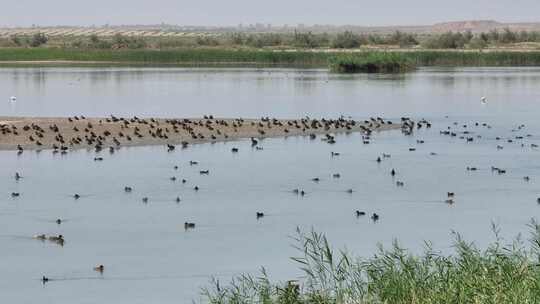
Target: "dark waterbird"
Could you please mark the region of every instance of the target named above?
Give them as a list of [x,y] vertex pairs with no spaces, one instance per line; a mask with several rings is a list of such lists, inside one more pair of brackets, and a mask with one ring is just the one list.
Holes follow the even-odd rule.
[[101,265],[94,267],[93,270],[99,272],[99,273],[103,273],[104,271],[104,265]]

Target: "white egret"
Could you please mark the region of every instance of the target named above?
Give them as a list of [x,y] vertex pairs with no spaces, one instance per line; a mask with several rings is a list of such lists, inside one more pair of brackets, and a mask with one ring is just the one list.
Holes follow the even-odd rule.
[[10,99],[11,102],[16,102],[17,99],[16,96],[11,96]]
[[483,105],[487,104],[487,100],[485,96],[482,96],[481,99],[481,104],[485,104]]

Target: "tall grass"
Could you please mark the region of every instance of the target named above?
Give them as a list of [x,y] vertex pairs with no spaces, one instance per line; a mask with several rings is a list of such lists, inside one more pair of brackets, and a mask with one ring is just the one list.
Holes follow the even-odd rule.
[[[342,52],[329,52],[302,50],[290,51],[259,49],[238,49],[218,47],[187,47],[175,49],[121,49],[117,50],[105,49],[36,48],[0,48],[0,61],[53,61],[58,60],[90,62],[140,63],[145,64],[190,64],[194,65],[211,63],[240,64],[251,64],[320,67],[328,68],[329,58],[344,56],[356,61],[366,57],[380,58],[389,58],[388,53],[366,52],[359,52],[346,55]],[[419,50],[398,52],[395,56],[401,61],[406,61],[417,66],[540,66],[540,52],[506,52],[446,51],[432,51]]]
[[413,61],[402,53],[382,52],[369,52],[371,53],[355,54],[345,54],[334,56],[329,58],[329,65],[331,70],[335,72],[346,73],[360,73],[358,72],[367,73],[390,73],[410,71],[415,67]]
[[88,61],[130,63],[161,64],[194,64],[217,63],[230,63],[247,64],[251,63],[268,64],[281,64],[286,65],[291,64],[313,66],[325,66],[327,59],[327,54],[311,52],[285,52],[266,50],[244,49],[206,48],[189,48],[164,50],[134,49],[110,50],[91,49],[87,50],[54,48],[29,48],[23,49],[17,48],[0,49],[0,61],[36,61],[57,60],[90,62]]
[[540,303],[540,226],[533,220],[530,225],[531,232],[530,243],[518,237],[510,245],[504,245],[497,229],[493,228],[497,239],[483,251],[455,234],[454,253],[450,255],[443,255],[437,252],[427,243],[423,255],[413,255],[401,247],[395,242],[390,249],[379,248],[379,252],[371,258],[366,259],[354,257],[345,251],[334,251],[324,235],[314,232],[303,234],[299,231],[297,241],[300,258],[293,258],[304,274],[304,278],[298,283],[293,281],[278,283],[271,283],[264,269],[259,277],[243,275],[234,279],[226,287],[214,279],[211,286],[202,290],[207,302],[216,304],[227,303],[284,303],[289,304],[312,303],[358,303],[369,304],[382,303],[405,304],[480,303]]

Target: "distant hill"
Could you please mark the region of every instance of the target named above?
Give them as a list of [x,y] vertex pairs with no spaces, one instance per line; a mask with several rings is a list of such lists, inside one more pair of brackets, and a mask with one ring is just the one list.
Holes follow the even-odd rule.
[[503,23],[493,20],[470,20],[466,21],[460,21],[437,23],[432,25],[384,26],[332,25],[306,25],[300,24],[295,26],[287,25],[276,26],[262,24],[231,26],[195,26],[164,24],[152,25],[124,25],[89,27],[64,26],[19,28],[0,28],[0,38],[15,35],[29,35],[40,32],[50,36],[88,36],[94,34],[100,36],[111,36],[118,34],[130,36],[163,37],[179,37],[209,35],[218,35],[233,32],[258,33],[290,33],[295,31],[321,33],[335,33],[349,30],[357,33],[370,34],[388,34],[398,31],[420,34],[440,33],[450,31],[458,32],[471,31],[475,33],[496,30],[502,30],[507,28],[513,31],[540,31],[540,22],[532,23]]
[[438,32],[457,31],[461,32],[465,31],[480,32],[487,32],[493,30],[501,30],[507,28],[513,31],[519,31],[523,30],[530,31],[540,31],[540,23],[503,23],[492,20],[470,20],[468,21],[462,21],[450,22],[438,23],[431,26],[431,32]]

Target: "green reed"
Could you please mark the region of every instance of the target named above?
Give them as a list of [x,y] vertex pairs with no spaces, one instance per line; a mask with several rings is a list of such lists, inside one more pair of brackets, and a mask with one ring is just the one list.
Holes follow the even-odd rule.
[[213,280],[211,286],[203,289],[205,301],[216,304],[235,303],[284,303],[288,304],[313,303],[359,303],[368,304],[381,303],[404,304],[478,303],[508,304],[540,303],[540,225],[533,220],[530,225],[531,234],[528,242],[518,237],[507,245],[499,236],[499,231],[494,227],[495,241],[483,250],[466,241],[458,234],[454,233],[454,254],[444,255],[436,251],[427,242],[423,254],[415,255],[404,249],[395,242],[389,250],[380,246],[378,252],[371,258],[355,257],[345,251],[334,251],[325,236],[315,232],[304,234],[299,231],[296,240],[300,256],[293,259],[304,275],[299,282],[271,282],[264,268],[259,276],[243,275],[237,277],[224,286],[217,279]]

